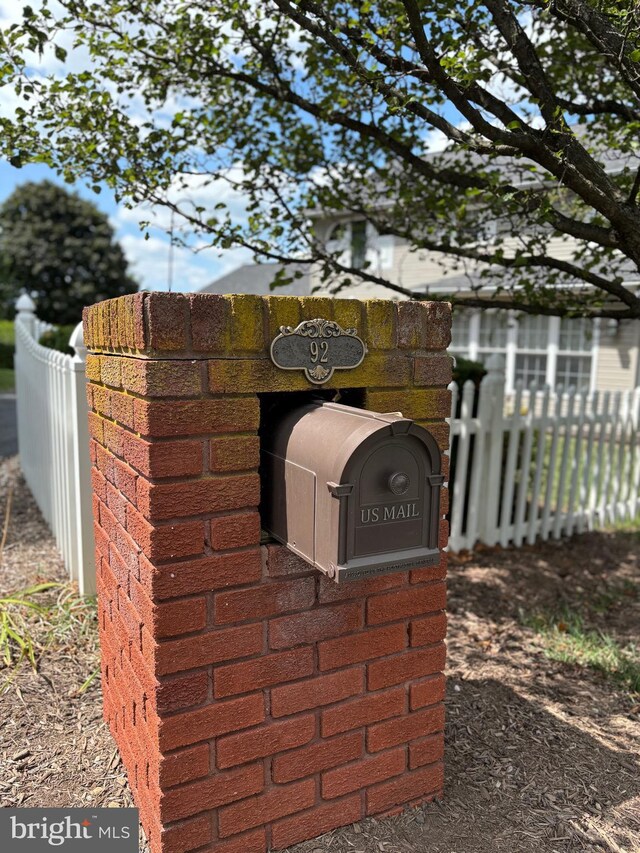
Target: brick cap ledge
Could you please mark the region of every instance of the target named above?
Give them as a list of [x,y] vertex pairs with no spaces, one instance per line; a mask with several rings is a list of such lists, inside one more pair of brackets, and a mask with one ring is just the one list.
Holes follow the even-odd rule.
[[344,327],[355,327],[367,344],[369,352],[398,350],[417,355],[444,351],[450,342],[451,306],[447,302],[339,299],[327,297],[261,296],[247,294],[167,293],[143,291],[94,304],[83,311],[84,337],[85,345],[90,352],[124,354],[153,358],[203,358],[212,357],[267,358],[271,341],[282,325],[295,326],[301,321],[321,317],[334,320]]

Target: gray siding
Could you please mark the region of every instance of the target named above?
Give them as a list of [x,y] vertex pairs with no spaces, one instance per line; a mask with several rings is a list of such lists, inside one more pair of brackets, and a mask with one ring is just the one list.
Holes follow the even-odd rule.
[[601,391],[609,390],[614,391],[634,388],[638,382],[638,363],[640,339],[640,321],[622,321],[615,337],[610,334],[607,325],[607,320],[602,320],[603,327],[600,337],[600,342],[597,360],[596,387]]

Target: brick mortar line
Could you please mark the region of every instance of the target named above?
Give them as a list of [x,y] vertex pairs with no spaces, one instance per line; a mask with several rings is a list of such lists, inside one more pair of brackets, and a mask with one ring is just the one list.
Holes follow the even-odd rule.
[[[148,444],[158,445],[177,442],[181,442],[187,440],[202,440],[221,438],[250,438],[258,436],[258,432],[248,430],[233,432],[213,432],[186,434],[175,436],[167,435],[159,436],[151,435],[152,441],[144,434],[140,433],[120,422],[95,409],[89,409],[87,414],[93,414],[105,421],[110,423],[118,427],[129,434],[133,435]],[[110,449],[109,448],[94,438],[96,442],[106,449]],[[115,456],[118,456],[113,451],[109,451]]]
[[[277,367],[271,359],[269,353],[269,349],[273,338],[264,338],[268,341],[260,352],[253,350],[237,350],[232,356],[223,351],[217,352],[210,350],[180,350],[180,354],[176,354],[171,350],[155,350],[150,347],[145,350],[127,351],[123,348],[117,349],[87,348],[88,354],[98,358],[102,357],[127,358],[142,362],[195,362],[218,361],[232,362],[237,361],[265,361]],[[397,347],[381,348],[369,348],[365,356],[393,354],[411,359],[416,358],[429,358],[448,354],[448,349],[401,349]]]
[[[220,515],[228,515],[232,510],[212,510],[187,516],[172,516],[168,518],[151,518],[141,509],[129,499],[125,493],[105,477],[105,479],[124,500],[153,528],[160,528],[188,522],[209,520]],[[246,546],[218,551],[212,550],[212,554],[204,554],[208,557],[217,554],[236,552],[248,547],[259,547],[259,543],[254,546]],[[251,504],[236,509],[243,511],[251,510],[255,512],[259,504]],[[214,479],[202,477],[188,482],[196,483]],[[102,505],[118,520],[114,513],[107,504],[101,501]],[[105,529],[101,523],[97,522],[102,529]],[[122,527],[127,532],[126,527]],[[143,548],[139,546],[143,553]],[[133,538],[132,534],[128,534]]]

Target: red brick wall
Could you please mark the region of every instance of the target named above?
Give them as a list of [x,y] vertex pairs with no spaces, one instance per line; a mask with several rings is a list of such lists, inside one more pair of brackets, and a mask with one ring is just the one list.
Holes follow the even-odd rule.
[[423,422],[446,447],[450,367],[443,351],[449,340],[449,312],[443,306],[303,299],[138,294],[94,306],[85,317],[92,457],[104,714],[120,750],[153,853],[180,853],[201,848],[220,853],[261,853],[321,834],[335,827],[441,794],[443,782],[445,559],[436,567],[337,586],[279,545],[260,546],[259,499],[259,392],[309,389],[302,375],[275,370],[266,349],[279,324],[327,315],[359,328],[371,350],[361,368],[335,377],[346,386],[366,388],[365,405],[379,411],[398,410]]

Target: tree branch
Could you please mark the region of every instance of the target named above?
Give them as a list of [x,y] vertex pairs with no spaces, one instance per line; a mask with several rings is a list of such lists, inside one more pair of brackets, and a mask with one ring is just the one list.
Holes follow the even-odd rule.
[[513,11],[501,0],[484,0],[484,4],[490,12],[495,23],[505,42],[515,59],[530,92],[537,99],[541,113],[546,122],[548,127],[560,126],[557,115],[555,94],[536,51]]
[[519,116],[512,111],[504,103],[476,84],[469,84],[462,90],[444,70],[426,36],[423,27],[419,8],[415,0],[400,0],[407,13],[408,23],[422,61],[430,72],[433,80],[477,131],[494,142],[517,145],[516,135],[495,126],[485,120],[481,113],[470,104],[469,97],[473,97],[478,104],[494,114],[506,128],[512,121],[519,120]]
[[[421,67],[400,56],[393,56],[382,50],[377,41],[366,40],[359,29],[341,23],[336,17],[329,14],[325,8],[312,0],[301,0],[298,7],[309,10],[315,17],[324,20],[330,29],[322,28],[298,12],[296,7],[286,0],[273,0],[277,6],[310,33],[320,37],[340,55],[361,77],[366,83],[371,84],[371,75],[357,60],[354,54],[334,35],[335,31],[339,31],[350,41],[356,44],[392,72],[414,76],[423,81],[434,82],[433,75],[429,69]],[[422,118],[444,133],[449,139],[464,143],[471,149],[479,152],[513,154],[517,150],[509,145],[503,145],[504,151],[496,151],[496,146],[483,145],[433,111],[411,99],[407,99],[405,93],[385,83],[379,78],[374,82],[379,91],[402,102],[407,110]],[[518,120],[518,115],[505,104],[475,83],[469,90],[482,105],[507,122]]]
[[[560,317],[575,316],[575,312],[570,307],[558,305],[552,306],[528,302],[515,298],[503,298],[501,294],[482,297],[461,292],[462,293],[448,295],[445,299],[455,305],[484,309],[492,307],[499,307],[504,310],[512,310],[532,315],[558,316]],[[634,319],[636,315],[621,307],[613,307],[607,308],[601,307],[580,316],[592,318]],[[575,300],[575,292],[569,291],[557,291],[559,296]],[[435,300],[440,297],[428,294],[428,298]]]
[[627,36],[616,29],[611,19],[585,0],[554,0],[549,4],[544,0],[524,0],[527,4],[549,9],[551,13],[574,26],[585,35],[601,54],[606,55],[620,73],[623,79],[640,100],[640,77],[636,63],[630,57],[634,46],[627,43]]
[[556,96],[556,103],[568,112],[577,115],[587,116],[594,115],[617,115],[629,121],[640,121],[640,111],[625,103],[612,99],[595,99],[581,103],[577,103],[569,99],[560,96]]

